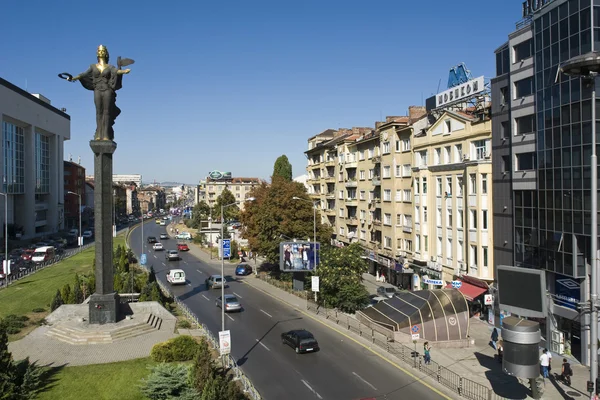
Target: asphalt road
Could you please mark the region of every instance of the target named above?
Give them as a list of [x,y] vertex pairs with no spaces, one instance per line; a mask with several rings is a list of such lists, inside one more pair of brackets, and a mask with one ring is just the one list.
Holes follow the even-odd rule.
[[[243,312],[226,314],[225,324],[232,334],[232,355],[265,400],[290,399],[356,400],[361,399],[439,399],[443,397],[364,348],[325,326],[311,319],[284,303],[279,302],[262,292],[242,283],[242,279],[255,279],[251,277],[234,279],[234,266],[230,264],[225,266],[225,275],[232,277],[224,292],[235,294],[242,302]],[[173,291],[217,337],[221,327],[221,310],[215,306],[215,300],[222,291],[206,289],[204,282],[209,275],[220,273],[220,267],[203,262],[191,253],[180,253],[181,261],[165,261],[164,251],[155,252],[146,242],[146,237],[166,232],[166,227],[158,225],[152,220],[145,223],[143,240],[148,259],[148,264],[154,267],[158,279],[165,281],[166,272],[173,267],[185,270],[188,283],[184,286],[174,286]],[[303,327],[312,332],[318,340],[321,352],[297,355],[291,347],[282,344],[280,336],[282,332]],[[130,235],[130,245],[134,252],[139,255],[142,243],[141,230],[138,226]],[[162,240],[166,249],[176,249],[177,239]]]

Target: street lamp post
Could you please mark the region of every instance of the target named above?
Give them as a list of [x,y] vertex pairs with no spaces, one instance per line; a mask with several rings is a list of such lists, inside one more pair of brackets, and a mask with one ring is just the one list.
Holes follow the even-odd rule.
[[6,269],[4,272],[6,281],[8,286],[8,272],[9,267],[8,250],[8,193],[0,193],[4,198],[5,204],[4,211],[4,232],[5,260],[4,258]]
[[[596,98],[595,81],[600,69],[600,52],[594,52],[594,38],[591,37],[591,52],[571,58],[561,65],[557,72],[557,81],[559,72],[569,76],[580,77],[586,85],[592,89],[591,98],[592,102],[591,107],[592,129],[591,148],[591,226],[590,293],[589,299],[590,315],[590,342],[589,346],[590,356],[589,362],[590,366],[590,376],[588,384],[591,384],[594,394],[596,389],[596,380],[598,376],[598,293],[598,233],[597,220],[598,208],[597,175],[596,128]],[[591,23],[594,27],[594,13],[590,13]]]
[[[317,244],[316,235],[316,214],[317,206],[316,208],[317,201],[313,201],[304,199],[296,196],[295,197],[294,195],[293,200],[298,200],[311,203],[313,207],[313,247],[314,245],[313,252],[314,259],[313,262],[313,267],[316,272],[317,266],[317,251],[316,242]],[[315,293],[315,301],[316,303],[318,299],[318,295],[316,291]]]
[[67,191],[67,194],[75,195],[78,196],[79,221],[78,238],[78,242],[79,250],[81,253],[83,241],[82,238],[82,230],[81,232],[82,226],[82,222],[81,201],[81,195],[77,193],[71,191]]
[[223,247],[224,239],[224,210],[228,207],[239,204],[245,201],[253,201],[256,199],[251,197],[242,201],[238,201],[225,205],[221,204],[221,234],[220,238],[221,260],[221,277],[222,281],[221,286],[221,306],[222,310],[221,315],[221,331],[225,331],[225,300],[224,298],[225,290],[224,261],[224,245]]

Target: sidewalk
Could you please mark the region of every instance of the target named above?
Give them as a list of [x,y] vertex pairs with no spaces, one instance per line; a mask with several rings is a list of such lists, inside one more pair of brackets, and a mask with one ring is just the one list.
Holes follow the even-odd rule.
[[[432,360],[443,366],[464,377],[493,389],[494,393],[499,397],[510,399],[524,399],[528,397],[529,385],[526,380],[520,380],[504,373],[501,368],[501,364],[495,358],[496,351],[489,344],[492,327],[479,319],[474,318],[470,319],[470,336],[475,339],[475,345],[469,348],[459,349],[436,349],[433,342]],[[321,316],[308,312],[306,300],[287,292],[253,276],[247,276],[243,282],[305,313],[336,330],[340,331],[391,361],[408,370],[417,377],[422,378],[426,375],[417,370],[410,367],[403,361],[388,353],[384,349],[328,320]],[[573,399],[585,399],[590,397],[586,390],[586,383],[589,377],[589,368],[576,364],[570,360],[574,372],[571,388],[552,379],[547,378],[542,399],[552,400]],[[209,254],[196,245],[190,244],[190,251],[205,262],[219,266],[221,262],[217,259],[211,259]],[[366,273],[364,277],[364,284],[370,294],[375,294],[378,286],[394,286],[387,283],[375,282],[375,277]],[[554,353],[553,358],[553,373],[560,373],[562,357]],[[452,397],[459,398],[457,394],[447,391],[443,386],[431,380],[433,386],[447,393],[452,393]],[[256,265],[252,262],[249,263],[256,269],[264,260],[258,258]],[[225,267],[234,268],[235,264],[226,265]]]

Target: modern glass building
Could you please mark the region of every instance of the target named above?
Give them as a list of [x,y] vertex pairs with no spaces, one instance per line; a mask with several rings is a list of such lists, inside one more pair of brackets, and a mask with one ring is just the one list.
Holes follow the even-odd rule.
[[571,58],[590,51],[593,37],[595,49],[600,50],[600,3],[596,0],[554,0],[532,5],[526,1],[523,5],[523,19],[509,36],[509,41],[496,50],[497,76],[492,80],[494,168],[494,188],[495,264],[545,269],[550,304],[549,315],[543,322],[548,348],[560,354],[571,354],[587,363],[588,323],[576,304],[587,298],[589,285],[591,213],[591,155],[592,123],[592,116],[591,87],[583,86],[581,79],[558,74],[559,65]]

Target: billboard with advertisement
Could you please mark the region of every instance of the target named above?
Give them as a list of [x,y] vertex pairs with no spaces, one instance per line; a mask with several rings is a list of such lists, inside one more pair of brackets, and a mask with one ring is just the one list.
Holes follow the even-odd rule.
[[546,284],[545,272],[542,270],[536,270],[525,268],[499,265],[497,266],[498,300],[500,309],[524,317],[545,318],[547,313]]
[[[294,242],[280,242],[280,271],[285,272],[312,271],[319,265],[320,259],[320,243],[304,241],[298,241]],[[315,263],[315,253],[316,255],[316,266]]]

